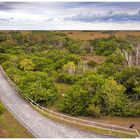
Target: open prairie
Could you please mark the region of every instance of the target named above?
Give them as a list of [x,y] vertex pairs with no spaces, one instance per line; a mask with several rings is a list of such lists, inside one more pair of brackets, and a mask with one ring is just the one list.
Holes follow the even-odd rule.
[[106,38],[110,36],[111,35],[115,35],[117,37],[121,37],[121,38],[131,35],[136,36],[140,36],[140,31],[66,31],[62,33],[65,33],[70,37],[73,39],[84,40],[92,40],[98,38]]

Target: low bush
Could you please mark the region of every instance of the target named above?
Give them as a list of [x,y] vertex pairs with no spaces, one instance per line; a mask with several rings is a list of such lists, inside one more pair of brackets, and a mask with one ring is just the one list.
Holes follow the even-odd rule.
[[1,115],[4,111],[4,105],[3,107],[2,103],[0,103],[0,113]]
[[80,75],[72,74],[63,73],[59,75],[56,79],[57,82],[59,82],[73,85],[74,84],[79,80],[81,76]]
[[93,67],[97,66],[97,62],[96,62],[92,60],[90,61],[88,61],[88,65],[91,67]]

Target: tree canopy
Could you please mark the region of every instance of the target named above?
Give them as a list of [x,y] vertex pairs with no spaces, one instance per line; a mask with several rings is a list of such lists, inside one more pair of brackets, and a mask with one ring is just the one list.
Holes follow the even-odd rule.
[[[140,116],[140,69],[139,65],[140,55],[139,56],[140,43],[138,38],[130,36],[125,38],[122,38],[111,36],[104,38],[99,38],[88,41],[75,40],[67,36],[65,32],[45,31],[0,31],[0,63],[10,78],[15,82],[25,95],[40,104],[46,107],[49,106],[54,107],[60,111],[73,115],[79,115],[99,117],[104,115],[117,116]],[[62,95],[57,88],[56,84],[70,87],[69,90]],[[99,60],[98,56],[106,58],[103,62]]]

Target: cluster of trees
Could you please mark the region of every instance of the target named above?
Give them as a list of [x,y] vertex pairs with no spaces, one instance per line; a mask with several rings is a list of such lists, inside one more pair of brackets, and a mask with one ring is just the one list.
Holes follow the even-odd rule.
[[[32,71],[33,68],[29,65],[29,69],[27,63],[20,65],[23,63],[19,63],[19,64],[8,61],[7,61],[2,64],[2,65],[6,72],[9,76],[19,87],[25,95],[33,100],[37,103],[48,106],[52,105],[57,99],[58,97],[58,93],[57,89],[54,84],[53,79],[49,77],[47,73],[39,71]],[[22,66],[24,66],[27,65],[26,69]],[[31,61],[29,61],[29,64],[30,64]],[[23,61],[24,60],[20,61],[23,62]]]
[[60,110],[66,113],[68,113],[72,115],[83,115],[98,116],[103,115],[122,116],[136,116],[140,114],[140,102],[135,103],[130,100],[125,94],[126,88],[122,85],[118,83],[112,78],[105,78],[104,76],[96,74],[91,73],[86,75],[80,80],[75,84],[72,87],[64,97],[60,104]]
[[104,38],[92,40],[90,41],[92,46],[93,46],[93,50],[97,53],[95,54],[103,55],[107,56],[114,52],[116,49],[117,48],[119,47],[119,41],[120,43],[119,39],[115,38],[117,37],[111,36],[108,38]]
[[[95,74],[92,73],[82,77],[79,81],[74,84],[71,89],[64,97],[60,104],[60,110],[66,113],[73,115],[85,115],[98,116],[102,115],[123,116],[140,116],[140,69],[139,64],[140,60],[139,49],[140,40],[133,40],[133,36],[127,43],[126,39],[122,40],[112,36],[108,38],[98,39],[90,41],[93,46],[94,53],[107,56],[105,62],[100,65],[97,70]],[[126,54],[126,52],[133,53],[134,58],[133,60],[133,65],[128,65],[132,61],[128,62],[128,58],[124,55],[124,49]],[[98,65],[96,63],[88,62],[90,64],[94,66]],[[133,45],[134,43],[135,41],[135,45]],[[135,54],[134,52],[135,49]]]
[[[121,39],[111,36],[108,38],[102,38],[85,42],[73,40],[62,33],[56,32],[34,31],[32,32],[9,31],[5,32],[0,32],[0,62],[8,75],[19,87],[23,92],[24,94],[38,103],[45,106],[49,106],[56,105],[60,111],[73,115],[98,116],[104,115],[121,116],[140,116],[140,83],[139,50],[139,40],[129,39],[129,43],[126,39]],[[84,61],[81,56],[89,53],[106,56],[106,59],[103,63],[99,64],[94,61]],[[56,82],[63,83],[71,85],[70,90],[62,96],[58,91],[55,85]],[[86,69],[89,67],[95,68],[94,72]],[[133,59],[133,64],[131,63]]]
[[26,96],[32,99],[36,102],[43,105],[48,106],[55,104],[59,97],[58,91],[55,85],[55,82],[61,71],[69,71],[71,64],[70,63],[76,65],[80,59],[80,57],[76,55],[77,51],[73,50],[71,46],[77,45],[78,47],[79,42],[74,41],[69,38],[65,35],[60,33],[50,32],[22,32],[18,31],[10,32],[0,32],[0,62],[7,73],[12,80],[16,83]]

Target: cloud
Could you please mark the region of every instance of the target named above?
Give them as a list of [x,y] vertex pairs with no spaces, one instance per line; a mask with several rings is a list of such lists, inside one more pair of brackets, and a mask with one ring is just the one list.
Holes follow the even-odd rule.
[[138,10],[137,13],[133,14],[123,13],[113,13],[113,11],[110,11],[105,14],[94,14],[90,13],[84,14],[83,13],[67,18],[64,19],[67,21],[74,21],[89,22],[127,22],[134,21],[139,22],[140,20],[140,10]]
[[70,29],[68,30],[75,29],[79,30],[81,29],[85,30],[92,29],[121,29],[123,26],[124,30],[126,29],[140,29],[140,2],[85,2],[58,2],[60,3],[54,2],[9,2],[1,3],[0,1],[0,29],[47,29],[45,30],[52,29],[62,29],[60,30],[66,29]]
[[9,6],[5,3],[0,3],[0,11],[7,11],[12,10],[12,7]]

